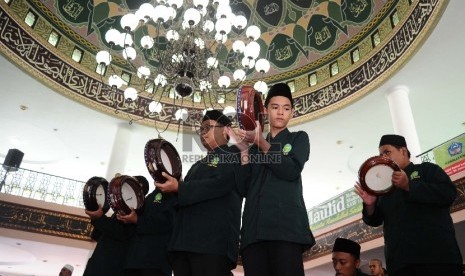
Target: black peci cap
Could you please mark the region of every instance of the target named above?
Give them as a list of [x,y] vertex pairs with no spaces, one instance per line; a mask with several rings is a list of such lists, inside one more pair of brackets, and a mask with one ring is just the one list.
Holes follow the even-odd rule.
[[202,122],[208,120],[212,120],[216,121],[220,124],[226,126],[231,125],[232,123],[230,119],[220,111],[218,110],[208,110],[205,114],[202,119]]
[[404,137],[399,135],[391,134],[387,134],[389,135],[383,135],[380,140],[379,144],[379,148],[380,147],[384,145],[390,145],[398,147],[407,147],[406,141]]
[[277,83],[272,86],[269,90],[266,97],[264,105],[267,107],[271,98],[277,96],[281,96],[285,97],[289,99],[291,103],[291,106],[294,107],[294,104],[290,88],[287,84],[283,83]]
[[360,252],[361,246],[356,242],[348,239],[342,238],[337,238],[334,243],[332,252],[344,252],[349,253],[353,255],[358,259],[360,258]]

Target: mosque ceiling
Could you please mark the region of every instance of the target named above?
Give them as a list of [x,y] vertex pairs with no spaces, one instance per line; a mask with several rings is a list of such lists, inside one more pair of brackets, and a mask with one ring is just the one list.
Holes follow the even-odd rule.
[[[247,17],[249,23],[260,27],[262,34],[258,41],[261,46],[260,56],[270,60],[271,69],[263,78],[269,85],[278,82],[287,82],[293,91],[295,100],[294,123],[310,120],[344,106],[370,92],[396,71],[421,44],[435,24],[445,6],[444,1],[413,0],[272,0],[230,1],[233,11]],[[174,106],[180,106],[180,99],[170,99],[168,95],[161,100],[166,104],[160,115],[150,113],[147,108],[152,96],[142,94],[136,101],[129,104],[125,102],[121,91],[114,93],[95,70],[97,66],[95,55],[98,51],[109,47],[103,38],[109,28],[121,29],[118,19],[130,10],[136,9],[148,0],[9,0],[2,0],[0,15],[2,53],[55,90],[75,100],[91,107],[111,114],[152,125],[155,121],[165,123],[173,120]],[[193,113],[183,125],[192,127],[206,106],[192,101],[187,106]],[[115,59],[119,71],[123,71],[128,68],[123,59]],[[231,39],[244,37],[244,32],[234,29]],[[235,105],[235,95],[226,98],[226,105]],[[38,17],[30,27],[25,21],[31,15]],[[72,59],[77,50],[81,53],[79,61]],[[249,79],[256,80],[259,76],[250,72]]]

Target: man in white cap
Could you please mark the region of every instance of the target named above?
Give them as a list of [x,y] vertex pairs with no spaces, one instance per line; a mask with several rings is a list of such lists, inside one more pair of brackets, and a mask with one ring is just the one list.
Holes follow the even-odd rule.
[[73,272],[74,268],[72,265],[68,264],[67,264],[63,266],[59,274],[59,276],[71,276]]

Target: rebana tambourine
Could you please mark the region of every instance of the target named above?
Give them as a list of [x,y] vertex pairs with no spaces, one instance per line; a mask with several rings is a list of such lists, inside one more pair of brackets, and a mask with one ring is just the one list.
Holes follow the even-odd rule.
[[169,142],[163,139],[160,138],[156,139],[149,140],[146,144],[144,151],[144,156],[147,168],[149,172],[155,181],[163,184],[166,180],[166,178],[162,176],[162,172],[168,173],[171,176],[179,180],[182,175],[182,165],[180,157],[175,147]]
[[391,181],[392,177],[392,172],[400,170],[399,166],[392,160],[386,157],[382,156],[375,156],[366,160],[361,166],[359,170],[359,181],[362,188],[368,193],[377,196],[386,194],[390,192],[395,188]]
[[262,130],[263,132],[265,119],[264,110],[264,106],[261,98],[261,94],[256,91],[250,86],[243,86],[239,88],[237,95],[236,103],[237,107],[237,120],[240,128],[246,130],[254,130],[256,127],[256,121],[259,121]]
[[83,191],[83,202],[86,209],[90,211],[94,211],[98,210],[99,206],[101,206],[104,214],[110,209],[109,200],[107,193],[108,186],[109,184],[107,180],[101,177],[94,176],[89,179],[84,186]]
[[108,190],[109,197],[110,201],[110,205],[114,212],[123,215],[127,215],[131,213],[131,209],[138,211],[143,207],[144,203],[144,196],[141,185],[139,183],[136,178],[129,176],[125,175],[121,175],[112,179],[109,185]]

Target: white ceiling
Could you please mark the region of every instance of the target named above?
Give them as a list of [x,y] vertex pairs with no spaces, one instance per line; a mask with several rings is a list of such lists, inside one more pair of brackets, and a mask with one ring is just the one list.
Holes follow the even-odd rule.
[[[303,172],[304,196],[307,207],[311,207],[353,187],[359,167],[364,160],[377,153],[377,145],[381,135],[394,132],[385,91],[397,85],[406,85],[410,91],[409,97],[422,152],[465,132],[465,84],[464,55],[465,35],[460,27],[465,15],[465,1],[451,0],[436,28],[426,40],[424,44],[401,70],[371,93],[354,103],[330,114],[307,123],[294,126],[294,130],[305,130],[310,135],[311,155]],[[2,85],[0,96],[0,163],[10,148],[18,148],[26,154],[20,167],[84,181],[93,176],[108,176],[107,170],[118,124],[127,125],[127,121],[114,118],[67,99],[23,72],[4,58],[0,57],[0,81]],[[120,166],[124,174],[134,175],[141,174],[150,179],[143,159],[143,149],[147,141],[156,137],[156,130],[134,123],[131,127],[131,139],[127,142],[128,156],[126,160],[117,160],[115,167]],[[191,135],[180,135],[176,143],[176,133],[170,132],[162,135],[180,149],[187,149],[182,143],[192,141]],[[23,265],[19,272],[40,275],[57,275],[56,271],[41,271],[28,270],[28,265]],[[194,144],[192,151],[181,151],[180,155],[191,156],[201,154],[200,148]],[[186,173],[190,164],[185,165],[182,173]],[[20,110],[21,105],[27,106],[27,111]],[[6,267],[0,264],[0,272]]]
[[62,267],[68,263],[73,265],[75,269],[73,275],[77,276],[82,275],[89,255],[89,249],[80,248],[36,241],[24,238],[16,238],[0,236],[0,275],[5,276],[27,275],[36,276],[54,276],[58,275]]

